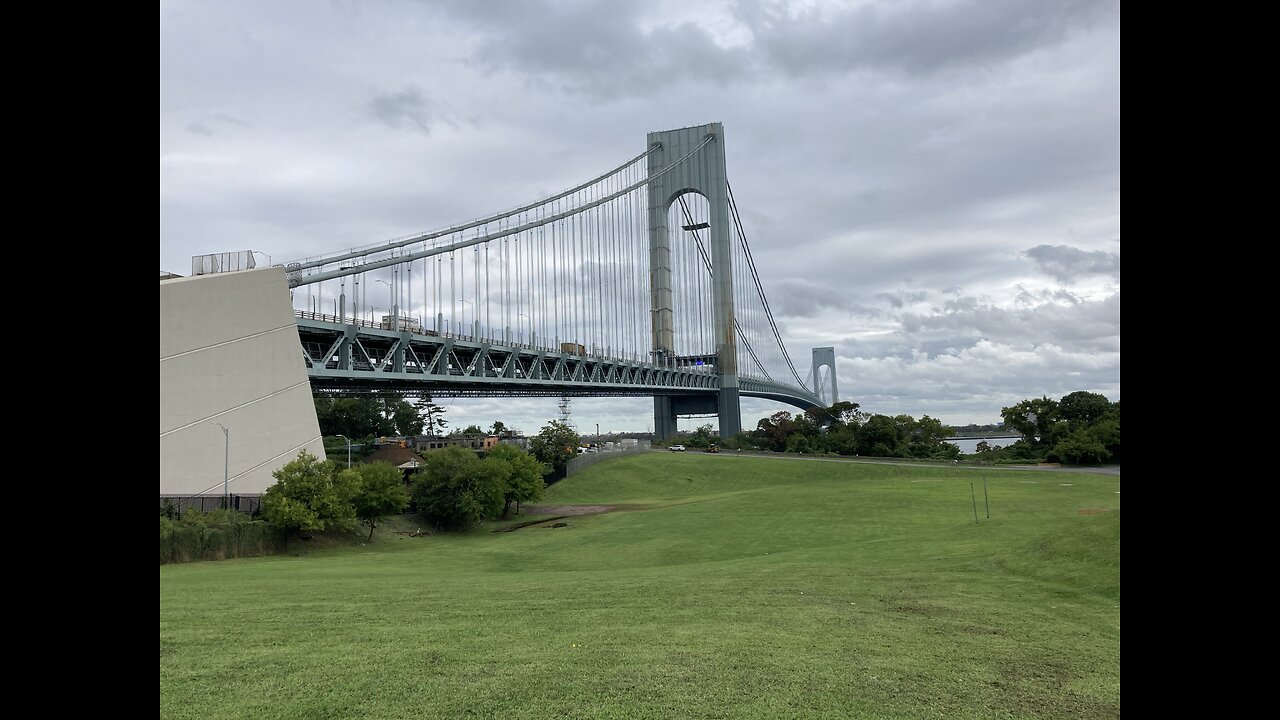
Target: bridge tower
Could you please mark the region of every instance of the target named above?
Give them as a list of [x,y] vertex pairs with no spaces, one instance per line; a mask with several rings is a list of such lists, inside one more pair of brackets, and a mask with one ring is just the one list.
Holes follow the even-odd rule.
[[829,368],[830,386],[830,400],[827,405],[834,405],[838,400],[838,393],[835,366],[835,358],[834,347],[818,347],[812,349],[812,379],[814,392],[826,402],[825,387],[821,381],[822,375],[820,371],[823,366]]
[[671,240],[669,209],[682,195],[692,193],[704,196],[710,207],[710,249],[713,272],[712,306],[717,358],[716,369],[720,379],[718,396],[655,396],[655,433],[660,440],[675,436],[677,416],[713,412],[718,413],[721,438],[731,438],[741,430],[741,421],[731,263],[731,224],[729,211],[723,127],[720,122],[647,134],[648,146],[661,145],[648,159],[649,176],[653,177],[710,137],[711,141],[700,150],[697,156],[651,181],[648,187],[652,325],[655,361],[661,362],[674,356],[674,345]]

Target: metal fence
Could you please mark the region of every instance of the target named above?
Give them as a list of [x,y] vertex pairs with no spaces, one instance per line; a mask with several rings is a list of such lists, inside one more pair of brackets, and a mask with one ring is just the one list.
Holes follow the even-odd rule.
[[255,269],[255,263],[252,251],[244,251],[216,253],[192,257],[192,276],[251,269]]
[[584,453],[570,460],[566,467],[566,477],[571,476],[593,465],[603,461],[641,452],[646,452],[651,449],[647,442],[636,446],[616,448],[611,450],[604,450],[594,453]]
[[[204,513],[224,508],[222,495],[160,495],[160,509],[166,508],[166,502],[173,506],[175,515],[180,515],[189,510],[194,509]],[[231,509],[251,515],[255,515],[261,510],[262,495],[238,495],[232,494],[227,499]]]

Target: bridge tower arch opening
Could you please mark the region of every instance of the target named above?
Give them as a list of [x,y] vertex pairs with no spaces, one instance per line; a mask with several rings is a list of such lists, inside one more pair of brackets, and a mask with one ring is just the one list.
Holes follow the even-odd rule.
[[835,354],[834,347],[820,347],[812,349],[812,378],[814,393],[828,406],[835,404],[838,400],[838,392],[835,365]]
[[[648,188],[652,339],[655,362],[672,364],[678,361],[675,296],[680,295],[679,278],[673,271],[673,250],[676,232],[699,232],[713,272],[710,282],[710,355],[714,355],[720,390],[714,398],[676,395],[655,396],[655,433],[660,440],[675,436],[677,416],[714,412],[718,416],[721,438],[729,438],[741,431],[740,393],[737,366],[737,343],[734,322],[731,252],[731,220],[722,123],[715,123],[647,134],[648,147],[657,149],[647,158],[650,181]],[[706,200],[706,217],[691,228],[672,224],[673,207],[691,192]],[[668,167],[701,144],[701,148],[694,156],[675,167]]]

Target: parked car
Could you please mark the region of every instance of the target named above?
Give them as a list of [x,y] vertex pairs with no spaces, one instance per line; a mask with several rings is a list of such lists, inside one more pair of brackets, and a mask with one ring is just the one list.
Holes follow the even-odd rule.
[[669,450],[673,452],[684,452],[685,448],[683,445],[678,444],[669,446]]

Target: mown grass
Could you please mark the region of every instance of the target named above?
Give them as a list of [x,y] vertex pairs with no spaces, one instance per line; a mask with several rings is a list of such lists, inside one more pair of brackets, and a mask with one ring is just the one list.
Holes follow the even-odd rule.
[[[1119,477],[1018,470],[991,471],[652,453],[602,463],[549,489],[547,503],[620,503],[646,508],[570,519],[568,528],[529,527],[508,533],[472,532],[411,539],[385,533],[370,546],[160,568],[160,716],[190,718],[1108,718],[1120,715]],[[981,480],[986,475],[993,516],[985,518]],[[969,482],[974,481],[981,523],[974,524]]]

